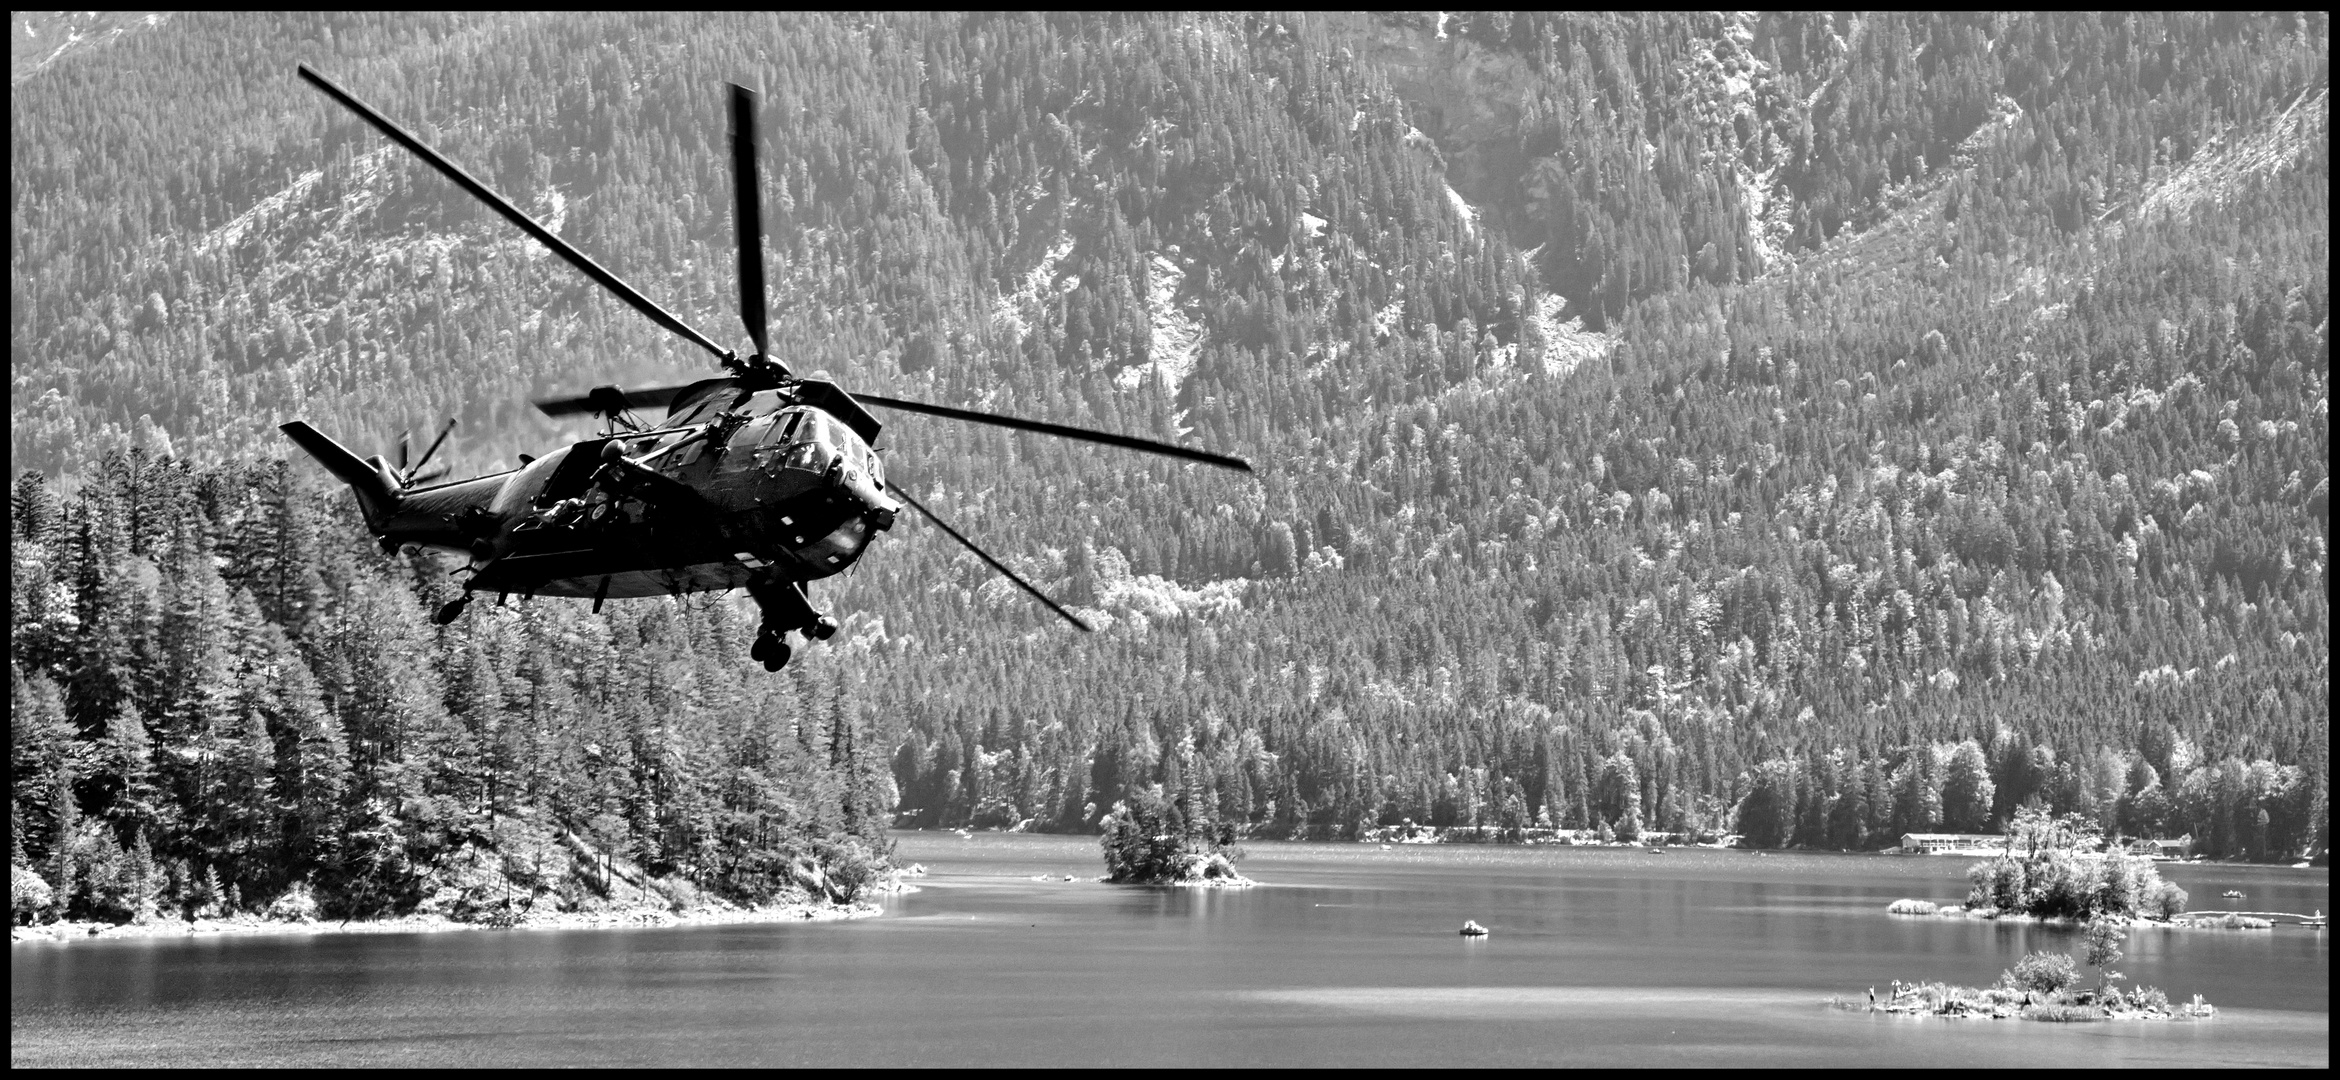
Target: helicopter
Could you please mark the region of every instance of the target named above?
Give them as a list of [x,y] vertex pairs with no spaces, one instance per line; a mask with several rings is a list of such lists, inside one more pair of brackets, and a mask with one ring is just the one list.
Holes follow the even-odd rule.
[[[763,617],[749,656],[776,673],[791,659],[790,632],[825,641],[840,624],[810,601],[808,584],[851,568],[906,505],[1082,632],[1091,627],[947,523],[890,477],[875,444],[883,428],[868,405],[1132,449],[1248,473],[1252,467],[1239,458],[1163,442],[1003,415],[847,391],[830,378],[800,376],[772,352],[768,335],[754,90],[731,84],[731,137],[741,314],[753,352],[727,350],[636,290],[384,115],[302,63],[297,74],[654,322],[712,354],[726,373],[680,386],[627,389],[602,384],[583,395],[534,402],[548,417],[595,415],[606,421],[600,433],[536,457],[523,454],[516,469],[435,485],[426,467],[454,427],[452,420],[411,467],[402,436],[397,466],[378,455],[365,459],[301,420],[282,424],[279,430],[353,490],[366,525],[384,551],[432,550],[465,556],[463,592],[432,616],[439,626],[459,620],[475,594],[587,598],[597,614],[606,600],[746,589]],[[636,413],[662,407],[664,418],[646,421]]]

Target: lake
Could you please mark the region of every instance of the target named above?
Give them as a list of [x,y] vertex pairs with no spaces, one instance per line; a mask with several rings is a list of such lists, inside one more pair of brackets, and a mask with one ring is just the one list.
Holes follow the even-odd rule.
[[[2182,1001],[2199,992],[2222,1009],[2212,1022],[2059,1024],[1915,1018],[1830,1010],[1821,1001],[1900,979],[1987,983],[2031,948],[2083,951],[2072,930],[1884,914],[1893,898],[1962,899],[1964,858],[1570,848],[1253,843],[1241,868],[1263,886],[1223,890],[1135,888],[1031,878],[1102,873],[1095,837],[900,833],[900,859],[929,867],[918,892],[887,898],[882,916],[843,922],[600,930],[371,935],[295,934],[12,945],[12,1065],[1314,1065],[1941,1066],[2328,1065],[2328,932],[2134,932],[2121,971]],[[2165,864],[2197,909],[2331,910],[2327,870]],[[1483,941],[1455,933],[1466,917],[1492,928]]]

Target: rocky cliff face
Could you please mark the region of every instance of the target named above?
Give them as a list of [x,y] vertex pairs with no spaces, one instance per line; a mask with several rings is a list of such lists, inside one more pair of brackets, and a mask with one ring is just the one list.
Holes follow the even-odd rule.
[[1584,310],[1600,292],[1633,293],[1601,279],[1618,265],[1614,248],[1683,249],[1664,272],[1626,271],[1639,280],[1728,282],[1761,273],[1791,243],[1796,202],[1786,164],[1809,157],[1809,112],[1845,67],[1841,46],[1801,57],[1794,73],[1758,54],[1757,41],[1767,31],[1749,14],[1687,17],[1640,29],[1633,48],[1615,47],[1617,27],[1581,28],[1601,58],[1534,59],[1521,47],[1453,14],[1332,15],[1333,36],[1401,100],[1425,150],[1438,157],[1450,186],[1510,242],[1533,253],[1547,283]]
[[1524,57],[1430,27],[1424,28],[1390,16],[1344,14],[1331,16],[1336,30],[1362,65],[1387,77],[1390,90],[1406,103],[1409,118],[1443,161],[1448,182],[1460,195],[1525,247],[1537,244],[1550,192],[1528,192],[1524,183],[1534,159],[1520,147],[1525,93],[1541,78]]
[[71,52],[104,47],[126,34],[161,26],[171,18],[167,13],[128,11],[52,11],[11,13],[11,84],[22,82]]

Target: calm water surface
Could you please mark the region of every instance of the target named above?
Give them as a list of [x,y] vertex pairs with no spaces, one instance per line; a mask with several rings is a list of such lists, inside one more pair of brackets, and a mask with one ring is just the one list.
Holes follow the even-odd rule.
[[[1252,844],[1245,871],[1269,884],[1244,890],[1141,889],[1030,878],[1100,873],[1095,838],[901,834],[901,857],[930,867],[920,892],[887,899],[885,915],[853,922],[607,931],[279,936],[13,945],[11,1064],[1118,1065],[1193,1063],[1312,1065],[2329,1065],[2327,932],[2287,927],[2268,933],[2139,931],[2120,968],[2179,999],[2198,992],[2224,1009],[2212,1023],[2052,1023],[1921,1020],[1827,1010],[1820,1001],[1900,978],[1986,983],[2030,948],[2081,949],[2070,930],[1884,915],[1895,897],[1961,898],[1964,859],[1604,849]],[[2240,887],[2249,910],[2331,910],[2326,870],[2165,866],[2202,909],[2232,906],[2217,893]],[[1494,929],[1485,941],[1455,935],[1466,917]]]

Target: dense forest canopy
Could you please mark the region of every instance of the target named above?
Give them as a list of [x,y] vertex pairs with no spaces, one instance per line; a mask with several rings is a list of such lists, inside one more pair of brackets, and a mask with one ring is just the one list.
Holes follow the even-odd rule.
[[[2296,859],[2328,831],[2328,20],[2324,14],[900,15],[173,15],[55,46],[70,24],[23,20],[12,97],[13,861],[93,882],[132,863],[257,901],[299,879],[395,909],[452,847],[493,845],[503,815],[535,815],[692,880],[753,893],[779,851],[908,823],[1087,830],[1141,789],[1257,835],[1345,836],[1388,823],[1744,833],[1753,844],[1869,847],[1902,830],[1989,828],[2032,801],[2130,835],[2190,833],[2211,854]],[[484,469],[585,434],[529,410],[530,395],[714,373],[695,356],[295,80],[301,59],[345,83],[719,341],[737,334],[722,84],[762,87],[775,329],[792,365],[864,388],[1213,445],[1263,464],[1260,481],[925,418],[891,418],[889,470],[1104,629],[1077,639],[959,550],[905,528],[832,589],[848,631],[777,677],[745,670],[750,618],[735,598],[486,607],[439,631],[418,616],[455,589],[443,566],[372,551],[344,494],[287,454],[274,425],[302,417],[366,453],[457,416],[456,461]]]

